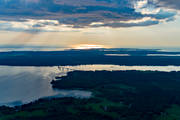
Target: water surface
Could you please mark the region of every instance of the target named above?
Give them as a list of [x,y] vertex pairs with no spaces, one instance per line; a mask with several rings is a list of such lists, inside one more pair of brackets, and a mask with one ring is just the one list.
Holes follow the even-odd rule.
[[60,97],[69,97],[67,96],[74,97],[89,97],[91,96],[91,92],[86,91],[66,90],[56,90],[52,89],[52,87],[50,83],[55,76],[57,75],[61,76],[65,74],[65,73],[61,71],[60,73],[57,67],[18,67],[4,66],[0,66],[0,105],[10,105],[10,106],[23,104],[26,103],[36,100],[43,97],[53,96]]
[[108,65],[79,65],[77,66],[66,66],[44,67],[26,67],[4,66],[0,66],[0,105],[10,105],[10,106],[23,104],[26,103],[36,100],[40,98],[49,97],[73,97],[88,98],[91,96],[91,92],[89,91],[73,90],[57,90],[53,89],[50,83],[54,78],[55,80],[55,76],[63,76],[68,74],[66,73],[77,70],[84,71],[100,71],[104,70],[109,71],[123,70],[124,71],[129,70],[150,71],[160,71],[167,72],[176,71],[180,71],[180,66],[130,66]]

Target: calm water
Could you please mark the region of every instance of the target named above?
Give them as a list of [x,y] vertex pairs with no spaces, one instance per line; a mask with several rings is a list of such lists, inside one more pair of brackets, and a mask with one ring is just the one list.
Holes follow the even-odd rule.
[[59,67],[59,71],[64,72],[62,71],[67,72],[78,70],[83,71],[103,71],[101,70],[112,71],[118,70],[122,71],[131,70],[146,71],[158,71],[167,72],[176,71],[180,71],[180,66],[128,66],[112,65],[80,65],[76,66],[59,66],[58,69]]
[[59,70],[55,67],[16,67],[4,66],[0,66],[0,105],[11,105],[9,106],[17,105],[30,102],[38,99],[44,97],[52,96],[57,97],[63,97],[67,96],[76,97],[89,97],[91,96],[91,92],[86,91],[70,90],[53,90],[50,83],[53,78],[57,75],[61,76],[65,74],[64,72],[59,72]]
[[38,99],[44,97],[68,97],[66,96],[76,97],[87,98],[91,96],[91,92],[87,91],[71,90],[53,90],[51,85],[50,83],[52,79],[56,76],[63,76],[67,74],[67,72],[73,71],[75,70],[88,71],[105,70],[109,71],[118,70],[135,70],[148,71],[146,70],[155,71],[162,71],[166,72],[175,71],[180,71],[180,66],[130,66],[108,65],[81,65],[79,66],[70,66],[48,67],[18,67],[4,66],[0,66],[0,105],[11,105],[9,106],[24,104],[22,103],[27,103]]

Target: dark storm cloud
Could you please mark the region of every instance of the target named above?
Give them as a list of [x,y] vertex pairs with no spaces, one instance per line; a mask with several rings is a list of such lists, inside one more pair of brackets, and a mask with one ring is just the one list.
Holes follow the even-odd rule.
[[27,2],[27,0],[0,0],[0,15],[3,16],[7,17],[8,16],[13,17],[32,18],[55,19],[61,21],[59,22],[64,22],[68,24],[77,23],[79,22],[83,24],[87,24],[92,22],[93,21],[114,20],[124,20],[133,19],[141,17],[141,14],[135,12],[131,5],[131,3],[126,0],[36,0],[36,2],[32,2],[32,1]]
[[[0,0],[0,20],[7,21],[14,21],[25,22],[29,19],[42,20],[54,20],[58,21],[58,23],[43,21],[45,22],[41,22],[37,21],[37,23],[33,23],[31,27],[28,23],[31,30],[42,28],[49,25],[52,26],[57,26],[62,24],[71,25],[75,28],[92,27],[100,27],[104,26],[111,27],[122,27],[143,26],[147,26],[157,24],[160,22],[157,20],[167,19],[172,20],[176,13],[172,12],[163,11],[163,10],[155,14],[143,14],[134,7],[137,1],[145,1],[143,0]],[[159,0],[157,5],[155,5],[156,7],[161,6],[166,6],[167,3],[171,7],[176,8],[176,5],[174,3],[180,4],[178,0],[173,0],[177,2],[171,2],[170,0]],[[135,22],[129,23],[123,23],[119,21],[125,21],[140,20],[146,18],[144,17],[149,17],[153,19],[151,20],[144,21],[133,23]],[[3,25],[4,30],[10,30],[14,24],[0,23],[0,25]],[[147,4],[142,7],[148,7],[149,4],[154,5],[153,0],[149,0]],[[99,22],[104,23],[100,25],[91,25],[92,23],[96,23]],[[24,28],[16,28],[15,26],[14,30],[20,30]],[[7,27],[6,29],[6,25],[8,25]]]
[[170,8],[180,10],[180,0],[158,0],[160,5],[161,6]]

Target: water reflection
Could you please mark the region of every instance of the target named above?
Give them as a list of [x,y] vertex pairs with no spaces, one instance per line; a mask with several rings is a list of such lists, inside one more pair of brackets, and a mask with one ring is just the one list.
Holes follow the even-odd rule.
[[180,71],[180,66],[128,66],[112,65],[80,65],[76,66],[59,66],[58,69],[62,72],[66,72],[64,73],[78,70],[81,71],[100,71],[104,70],[109,71],[115,71],[119,70],[122,71],[131,70],[146,71],[160,71],[165,72]]
[[180,56],[180,54],[147,54],[147,56]]
[[131,56],[128,54],[105,54],[105,56]]
[[55,67],[16,67],[4,66],[0,66],[0,105],[10,105],[10,106],[22,104],[23,103],[27,103],[40,98],[50,96],[64,97],[68,96],[85,97],[90,97],[90,93],[85,91],[75,91],[71,90],[67,91],[63,90],[53,90],[50,83],[53,78],[58,74],[60,76],[65,74],[66,73],[62,72],[59,73],[59,70]]
[[0,66],[0,105],[9,105],[11,106],[18,105],[36,100],[43,97],[73,97],[88,98],[91,96],[91,92],[87,91],[73,90],[53,90],[51,84],[50,85],[51,80],[55,79],[55,76],[63,76],[67,75],[68,72],[77,70],[84,71],[99,71],[104,70],[108,71],[123,70],[123,71],[128,70],[152,71],[160,71],[167,72],[176,71],[180,71],[180,66],[130,66],[108,65],[79,65],[77,66],[72,66],[40,67],[20,67],[4,66]]

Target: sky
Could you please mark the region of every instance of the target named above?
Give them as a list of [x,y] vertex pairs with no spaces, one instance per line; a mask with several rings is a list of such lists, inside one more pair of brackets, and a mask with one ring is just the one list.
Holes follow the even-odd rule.
[[50,49],[54,48],[58,49],[71,48],[81,48],[85,46],[90,47],[104,47],[108,48],[133,47],[143,48],[150,47],[180,47],[180,1],[178,0],[0,0],[0,49],[10,48],[17,49],[25,47],[33,49],[37,47],[41,49]]

